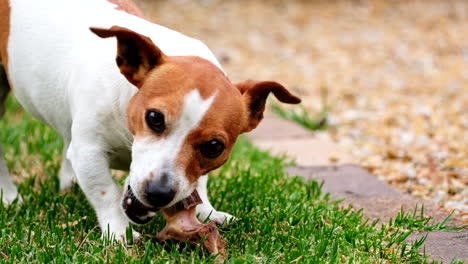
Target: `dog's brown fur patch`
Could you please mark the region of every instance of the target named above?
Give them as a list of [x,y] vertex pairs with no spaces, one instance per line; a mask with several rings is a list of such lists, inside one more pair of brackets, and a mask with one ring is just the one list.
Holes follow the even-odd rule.
[[7,50],[7,44],[9,35],[10,21],[10,10],[9,1],[7,0],[0,0],[0,55],[0,63],[4,65],[5,71],[7,72],[8,63]]

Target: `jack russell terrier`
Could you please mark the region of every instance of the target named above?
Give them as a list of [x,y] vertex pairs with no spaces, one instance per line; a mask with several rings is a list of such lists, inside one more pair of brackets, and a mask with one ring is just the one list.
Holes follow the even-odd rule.
[[[130,221],[141,223],[148,222],[158,209],[170,207],[197,190],[203,202],[196,208],[199,218],[221,223],[232,218],[229,214],[215,210],[209,202],[207,194],[207,173],[225,163],[238,136],[255,128],[262,119],[266,100],[271,91],[280,102],[295,104],[301,101],[280,84],[272,81],[247,81],[236,84],[231,83],[213,54],[202,42],[146,20],[133,2],[122,0],[0,0],[0,118],[4,112],[4,102],[10,87],[23,107],[36,118],[59,132],[64,138],[63,158],[59,174],[61,190],[68,188],[76,181],[95,210],[103,234],[125,242],[126,229]],[[18,197],[17,189],[10,179],[4,160],[0,156],[0,187],[3,203],[8,204]],[[154,210],[122,210],[122,198],[131,194],[138,202]],[[124,187],[124,195],[111,176],[110,168],[130,171]],[[138,240],[139,234],[134,231],[134,238]]]

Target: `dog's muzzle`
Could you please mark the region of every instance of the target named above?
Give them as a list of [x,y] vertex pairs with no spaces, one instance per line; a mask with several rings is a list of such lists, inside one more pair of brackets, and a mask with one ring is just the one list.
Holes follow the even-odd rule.
[[153,218],[156,213],[161,208],[155,208],[145,205],[137,199],[132,190],[130,186],[128,186],[127,190],[124,195],[122,202],[122,207],[128,218],[132,221],[137,224],[144,224],[148,222]]

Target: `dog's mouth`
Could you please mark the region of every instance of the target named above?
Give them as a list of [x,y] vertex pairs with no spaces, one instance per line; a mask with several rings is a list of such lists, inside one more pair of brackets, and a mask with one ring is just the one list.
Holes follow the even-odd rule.
[[132,221],[137,224],[143,224],[147,223],[155,216],[156,212],[160,210],[160,208],[156,208],[148,206],[144,204],[139,200],[137,198],[134,194],[130,186],[128,186],[127,190],[124,195],[122,202],[122,207],[128,218]]

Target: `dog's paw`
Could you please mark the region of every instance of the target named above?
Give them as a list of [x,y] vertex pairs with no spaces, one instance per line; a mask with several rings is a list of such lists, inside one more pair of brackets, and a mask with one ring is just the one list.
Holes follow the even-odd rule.
[[237,219],[233,216],[227,213],[219,211],[217,211],[211,206],[203,204],[201,204],[196,207],[197,215],[198,219],[203,222],[207,220],[209,220],[219,225],[226,225]]
[[60,191],[65,191],[71,189],[76,182],[76,178],[75,174],[72,169],[62,165],[62,167],[59,173],[59,179],[60,187]]
[[[129,226],[130,222],[125,216],[119,207],[110,209],[102,211],[98,214],[98,218],[101,226],[102,234],[101,238],[106,242],[114,242],[116,241],[121,243],[125,246],[131,242],[127,240],[127,234],[129,234],[130,228]],[[137,232],[132,229],[131,232],[133,243],[138,243],[141,239],[141,235]]]
[[60,191],[65,192],[71,189],[75,183],[76,183],[74,179],[68,179],[66,180],[60,179],[60,187],[59,185]]
[[111,243],[115,242],[120,243],[124,246],[126,246],[129,244],[133,244],[141,242],[142,237],[140,233],[131,229],[132,234],[131,241],[129,241],[129,237],[127,235],[127,228],[125,228],[125,230],[118,229],[120,230],[111,230],[111,228],[109,228],[109,229],[103,232],[102,231],[101,239],[105,241],[105,243]]
[[236,218],[230,214],[225,212],[215,211],[213,211],[209,217],[210,220],[219,225],[227,225],[236,220]]
[[21,202],[22,204],[22,199],[17,190],[16,187],[14,188],[3,188],[5,189],[0,188],[0,193],[2,201],[2,203],[6,206],[10,205],[11,204],[16,200],[16,203],[20,204]]

